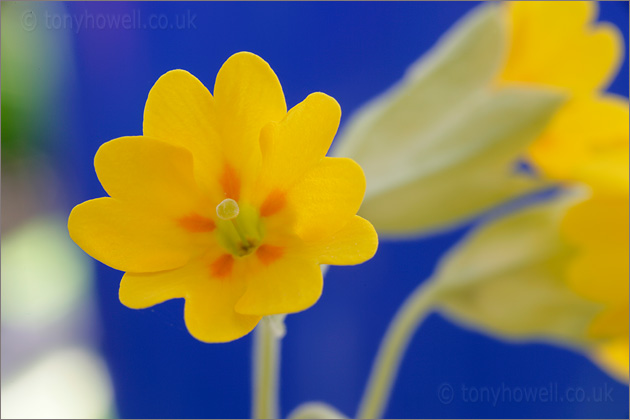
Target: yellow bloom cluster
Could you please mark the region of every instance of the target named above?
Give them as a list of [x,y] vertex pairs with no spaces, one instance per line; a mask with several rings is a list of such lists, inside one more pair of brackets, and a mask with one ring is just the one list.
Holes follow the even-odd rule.
[[530,148],[531,161],[543,174],[551,179],[567,183],[579,182],[588,186],[590,197],[568,210],[561,227],[562,234],[569,243],[577,247],[577,254],[569,263],[565,275],[568,284],[583,297],[604,305],[588,331],[602,345],[595,350],[596,358],[620,377],[628,378],[629,232],[628,228],[629,206],[629,121],[628,100],[601,92],[617,72],[623,55],[622,38],[617,29],[610,25],[592,23],[597,13],[597,4],[593,2],[511,2],[508,7],[512,30],[512,48],[501,80],[525,82],[561,89],[568,94],[569,100],[557,113],[546,131]]
[[[450,312],[498,333],[513,337],[537,335],[549,338],[553,336],[581,346],[610,373],[623,380],[628,381],[629,242],[628,225],[629,206],[629,123],[628,100],[601,92],[617,72],[622,56],[621,34],[611,25],[592,23],[598,10],[595,2],[508,2],[505,11],[511,34],[508,58],[497,82],[499,86],[524,85],[558,91],[567,98],[543,132],[528,148],[529,161],[542,178],[571,187],[587,187],[586,198],[568,206],[563,204],[524,210],[481,229],[444,263],[443,277],[452,277],[455,271],[478,265],[473,260],[488,260],[494,247],[502,246],[503,261],[495,263],[491,271],[483,267],[477,285],[455,294],[446,305]],[[577,297],[573,297],[562,289],[567,288]]]
[[[392,376],[388,371],[401,356],[406,342],[426,312],[436,308],[457,321],[511,340],[546,340],[588,353],[615,377],[628,379],[628,100],[602,92],[618,71],[623,51],[619,30],[608,24],[595,22],[598,4],[591,2],[518,1],[480,6],[445,35],[427,55],[413,64],[399,83],[363,108],[350,121],[337,144],[336,155],[356,158],[366,172],[368,187],[360,213],[372,221],[381,235],[406,236],[425,234],[450,227],[515,198],[560,184],[564,192],[552,200],[524,207],[480,225],[440,261],[435,277],[411,294],[389,327],[390,340],[383,343],[362,413],[379,417],[383,392]],[[515,171],[518,162],[526,159],[534,171]]]

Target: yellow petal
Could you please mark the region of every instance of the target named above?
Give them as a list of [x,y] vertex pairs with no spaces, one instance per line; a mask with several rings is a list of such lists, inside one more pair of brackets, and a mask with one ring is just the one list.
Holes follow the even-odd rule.
[[303,239],[308,241],[324,238],[340,230],[357,212],[361,204],[365,191],[365,178],[361,167],[351,159],[345,158],[324,158],[307,173],[302,180],[293,186],[287,194],[287,201],[291,207],[295,209],[295,232]]
[[628,249],[607,247],[603,249],[592,249],[585,252],[575,258],[568,271],[568,281],[573,290],[590,300],[607,303],[616,302],[628,302],[629,286],[629,274]]
[[325,156],[332,142],[337,130],[341,115],[341,110],[337,102],[331,97],[322,93],[313,93],[302,102],[291,109],[285,118],[279,123],[269,125],[264,129],[261,140],[264,156],[264,176],[267,184],[283,190],[288,187]]
[[212,257],[206,257],[194,260],[179,269],[150,274],[135,274],[127,273],[123,278],[120,289],[120,298],[122,303],[131,308],[145,308],[175,298],[185,298],[185,322],[190,333],[197,339],[207,342],[223,342],[235,340],[249,333],[259,321],[261,317],[238,314],[234,310],[234,306],[245,290],[245,284],[241,276],[235,275],[219,278],[212,277],[211,270]]
[[593,322],[589,330],[590,334],[598,338],[615,336],[628,331],[628,302],[630,269],[628,259],[630,250],[628,228],[628,194],[626,189],[625,196],[613,198],[596,194],[588,199],[570,208],[562,222],[561,229],[563,235],[577,247],[577,251],[566,273],[568,285],[578,294],[592,301],[605,304],[605,309]]
[[173,270],[154,273],[126,273],[122,278],[119,291],[119,298],[122,304],[133,309],[141,309],[153,306],[171,299],[182,298],[186,296],[189,280],[181,273],[188,269],[188,265],[186,267]]
[[123,137],[107,142],[100,147],[95,157],[95,168],[100,181],[109,195],[122,201],[137,204],[162,214],[180,215],[194,209],[197,204],[198,192],[193,173],[193,158],[188,150],[160,141],[139,136],[140,137]]
[[242,153],[248,153],[250,149],[257,148],[260,131],[269,121],[280,121],[286,114],[286,105],[281,85],[271,67],[261,58],[254,54],[247,52],[241,52],[233,55],[225,62],[218,73],[215,84],[215,97],[218,115],[223,127],[223,134],[230,136],[223,141],[229,142],[232,149],[233,157],[238,159]]
[[339,265],[352,265],[359,264],[368,260],[373,257],[376,252],[378,245],[378,237],[374,228],[368,221],[358,216],[354,216],[343,228],[329,237],[318,241],[311,242],[306,244],[310,252],[316,255],[320,264]]
[[621,303],[608,304],[605,308],[593,321],[588,331],[591,336],[597,339],[612,339],[625,336],[628,336],[630,322],[628,316],[629,310],[629,306],[627,298],[627,290],[626,293],[626,299],[617,299]]
[[294,252],[284,249],[285,254],[266,265],[255,261],[251,263],[248,272],[248,279],[247,290],[236,305],[236,311],[243,314],[266,315],[281,314],[298,312],[307,309],[315,303],[321,295],[323,287],[323,278],[319,265],[311,256],[301,252]]
[[[199,260],[183,269],[178,273],[173,272],[173,278],[180,277],[189,282],[189,287],[187,291],[185,307],[185,322],[190,333],[197,339],[207,342],[225,342],[237,339],[252,331],[260,320],[260,316],[245,315],[234,312],[236,303],[245,291],[245,282],[242,274],[237,271],[226,277],[218,278],[212,278],[208,260]],[[238,269],[237,263],[234,269]]]
[[587,247],[591,249],[616,248],[628,247],[628,231],[630,227],[628,219],[629,209],[628,197],[615,198],[595,196],[575,205],[570,208],[562,222],[561,228],[564,236],[574,243],[582,247]]
[[247,182],[253,179],[259,167],[261,158],[259,145],[260,133],[263,127],[272,121],[280,121],[286,114],[286,105],[282,88],[275,73],[265,61],[256,55],[248,52],[240,52],[231,56],[223,65],[217,75],[214,92],[215,96],[217,115],[220,127],[225,157],[228,163],[233,166],[243,181],[243,188],[247,189],[253,187]]
[[74,207],[69,217],[68,227],[71,238],[88,254],[107,265],[119,270],[137,272],[153,272],[181,267],[194,255],[197,249],[185,231],[178,226],[175,221],[162,215],[152,213],[137,207],[108,197],[87,201]]
[[628,337],[624,337],[604,344],[600,346],[593,352],[592,357],[603,369],[623,383],[628,383],[629,377],[629,344]]
[[617,29],[608,24],[595,24],[591,22],[597,13],[595,2],[569,1],[517,1],[509,3],[508,14],[511,25],[511,47],[508,59],[501,79],[512,82],[524,82],[549,85],[568,89],[579,94],[591,92],[607,85],[619,68],[623,48],[622,37]]
[[[509,14],[513,25],[520,29],[525,28],[527,24],[532,25],[535,29],[540,30],[545,27],[548,32],[556,35],[555,38],[562,36],[566,37],[566,31],[578,31],[591,22],[596,16],[598,12],[596,2],[586,1],[575,1],[570,4],[564,4],[560,1],[518,1],[505,4],[509,7]],[[515,31],[514,36],[525,34]],[[536,30],[535,35],[540,35]]]
[[[542,135],[530,146],[530,155],[534,164],[547,176],[557,180],[575,180],[588,181],[603,169],[610,167],[618,169],[620,173],[616,176],[627,183],[628,161],[629,115],[627,99],[611,95],[577,98],[569,102],[558,111]],[[612,159],[626,159],[615,164]]]
[[630,182],[628,175],[630,168],[630,150],[627,144],[626,146],[620,149],[615,149],[600,153],[592,158],[589,162],[577,169],[575,179],[587,184],[594,190],[596,194],[613,197],[625,197],[627,201]]
[[217,192],[219,188],[217,182],[220,172],[223,168],[222,151],[221,145],[223,140],[219,135],[214,99],[210,93],[201,82],[189,73],[183,70],[173,70],[160,77],[150,91],[145,107],[144,114],[143,132],[145,136],[161,140],[168,143],[188,149],[192,154],[195,161],[195,172],[199,181],[203,186],[211,191]]

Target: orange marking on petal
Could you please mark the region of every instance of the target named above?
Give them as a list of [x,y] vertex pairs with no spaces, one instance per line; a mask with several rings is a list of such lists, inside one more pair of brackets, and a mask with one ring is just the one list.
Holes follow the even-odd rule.
[[269,265],[278,259],[281,258],[284,253],[284,251],[282,247],[264,244],[257,249],[256,254],[260,260],[264,265]]
[[215,222],[211,219],[193,213],[177,220],[180,226],[186,230],[190,232],[209,232],[213,231],[216,227]]
[[273,190],[267,197],[261,206],[260,211],[261,216],[266,217],[270,216],[276,213],[282,209],[286,204],[286,197],[284,193],[278,190]]
[[236,201],[239,201],[241,183],[237,173],[236,172],[233,167],[228,164],[226,164],[223,172],[220,179],[220,183],[227,198],[230,198]]
[[234,262],[234,258],[229,254],[224,254],[221,256],[211,264],[210,268],[212,276],[215,277],[220,278],[229,276],[232,270]]

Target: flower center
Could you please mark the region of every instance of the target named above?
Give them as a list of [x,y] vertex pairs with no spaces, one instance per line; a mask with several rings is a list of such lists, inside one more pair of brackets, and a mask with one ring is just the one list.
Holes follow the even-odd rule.
[[217,222],[217,236],[220,243],[225,249],[233,255],[240,257],[251,254],[260,245],[263,234],[263,227],[258,213],[254,207],[243,203],[239,206],[238,202],[229,198],[222,201],[216,208],[216,212],[219,220]]

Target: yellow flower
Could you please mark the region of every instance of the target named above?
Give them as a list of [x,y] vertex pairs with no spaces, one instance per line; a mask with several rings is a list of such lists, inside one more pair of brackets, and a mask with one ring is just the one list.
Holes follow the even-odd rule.
[[281,85],[268,64],[256,55],[244,52],[231,56],[218,72],[213,96],[193,75],[179,69],[164,74],[150,91],[144,113],[143,136],[118,138],[102,145],[95,157],[96,174],[109,196],[88,201],[73,208],[68,225],[72,239],[90,255],[115,269],[126,271],[120,286],[120,301],[130,308],[145,308],[173,298],[185,298],[185,322],[192,336],[209,343],[234,340],[250,332],[264,315],[298,312],[312,306],[322,294],[321,264],[346,265],[362,263],[374,255],[378,238],[370,223],[356,215],[364,194],[365,180],[361,168],[350,159],[324,157],[337,130],[341,111],[335,99],[316,92],[287,112]]
[[577,294],[569,288],[565,275],[568,266],[574,257],[576,251],[560,234],[560,224],[568,208],[578,199],[571,195],[565,198],[531,206],[484,224],[474,231],[443,258],[434,277],[434,285],[438,290],[438,306],[457,321],[514,340],[542,339],[574,346],[586,346],[590,344],[587,330],[600,309],[600,305]]
[[[552,182],[600,184],[592,200],[568,210],[577,200],[571,193],[542,204],[532,205],[482,224],[442,259],[433,279],[418,286],[399,310],[387,331],[359,410],[360,418],[378,418],[382,413],[403,354],[415,329],[432,309],[440,309],[458,321],[512,340],[544,340],[567,345],[587,353],[616,377],[628,381],[628,228],[627,101],[599,93],[619,69],[622,47],[620,33],[610,25],[592,23],[597,5],[584,2],[522,2],[481,6],[454,27],[426,57],[412,66],[398,84],[367,106],[348,124],[335,153],[356,158],[365,169],[369,187],[361,213],[372,221],[380,233],[399,235],[431,232],[469,218],[534,189],[549,187]],[[592,232],[597,232],[598,218],[605,231],[618,230],[614,244],[599,248]],[[513,168],[528,153],[543,176],[532,177]],[[596,198],[603,191],[625,191],[625,197],[613,204]],[[562,221],[583,218],[587,226]]]
[[623,57],[623,39],[617,28],[610,24],[593,22],[597,14],[597,3],[582,1],[518,1],[506,3],[511,30],[511,46],[500,79],[504,84],[530,84],[536,87],[543,86],[564,92],[569,100],[560,108],[542,134],[529,148],[529,156],[532,162],[546,178],[556,181],[585,182],[590,184],[589,178],[598,177],[609,188],[617,188],[621,191],[628,190],[628,177],[610,173],[613,168],[624,171],[628,158],[628,100],[614,95],[600,93],[617,73]]
[[508,58],[499,80],[502,87],[518,84],[564,92],[568,100],[556,113],[544,131],[528,148],[530,161],[544,179],[565,185],[587,187],[586,197],[577,202],[561,200],[520,210],[480,228],[445,258],[437,275],[437,284],[441,288],[440,307],[460,321],[512,339],[541,338],[578,347],[612,375],[623,381],[628,381],[629,241],[629,116],[627,99],[599,92],[616,73],[622,56],[621,38],[616,28],[605,24],[591,24],[596,12],[596,2],[509,2],[507,15],[511,25],[511,39]]
[[502,8],[488,4],[474,11],[445,35],[432,50],[410,67],[403,78],[389,90],[365,106],[349,121],[336,144],[335,155],[352,157],[364,168],[369,185],[359,214],[369,219],[381,234],[405,236],[448,228],[506,201],[541,187],[540,182],[515,171],[514,166],[532,141],[541,133],[564,99],[563,95],[545,88],[533,88],[529,86],[494,86],[497,76],[505,60],[507,39],[505,17]]
[[[552,127],[544,145],[548,150],[544,160],[534,158],[536,162],[563,181],[578,181],[589,186],[590,192],[589,198],[569,209],[562,224],[562,235],[577,248],[577,254],[569,264],[566,274],[568,285],[580,295],[603,306],[597,317],[588,328],[588,333],[601,343],[590,353],[596,361],[613,375],[627,382],[629,375],[629,284],[630,272],[628,256],[630,252],[630,239],[628,222],[630,193],[628,174],[630,170],[629,153],[629,110],[627,100],[608,98],[584,107],[584,112],[591,112],[590,119],[600,122],[596,127],[585,124],[579,117],[589,120],[587,115],[575,113],[571,138],[553,134],[562,132],[561,127],[566,124],[569,133],[568,113],[562,115]],[[572,143],[565,146],[567,153],[562,155],[561,143]]]
[[517,2],[479,7],[450,30],[430,52],[413,64],[398,83],[363,108],[349,121],[337,143],[335,155],[353,157],[365,170],[369,185],[360,213],[371,221],[381,234],[403,236],[440,230],[469,219],[495,206],[542,187],[549,179],[532,179],[514,171],[515,162],[528,154],[541,155],[544,141],[536,141],[550,124],[561,118],[576,119],[592,113],[581,125],[597,126],[615,98],[600,98],[599,93],[617,72],[622,58],[622,38],[618,30],[610,24],[593,22],[597,12],[597,2]]
[[629,115],[627,99],[611,95],[596,97],[587,97],[569,102],[555,117],[541,136],[530,146],[530,161],[547,178],[563,182],[582,182],[590,185],[597,184],[599,189],[612,189],[621,193],[629,189],[627,172],[628,162]]
[[614,26],[604,23],[592,23],[598,11],[596,2],[512,2],[508,5],[512,47],[501,78],[504,82],[523,82],[552,87],[569,93],[569,100],[556,114],[541,136],[529,148],[529,159],[546,178],[565,183],[583,183],[590,187],[592,196],[569,209],[562,223],[562,234],[577,250],[563,275],[571,288],[587,299],[605,305],[588,329],[588,333],[605,342],[592,352],[595,358],[615,376],[628,380],[628,298],[629,274],[628,262],[629,244],[628,223],[629,177],[629,115],[627,99],[600,93],[617,73],[623,54],[622,36]]
[[[621,41],[617,30],[605,24],[590,25],[597,5],[585,2],[511,2],[508,7],[512,30],[510,53],[501,77],[502,83],[529,83],[536,87],[545,86],[565,92],[569,99],[529,148],[529,160],[545,179],[569,185],[587,185],[589,190],[587,199],[558,211],[556,206],[527,209],[488,225],[475,234],[446,260],[440,278],[459,278],[458,285],[442,305],[452,314],[466,322],[481,326],[504,336],[519,338],[534,336],[567,342],[581,347],[602,367],[621,380],[628,381],[629,242],[628,227],[629,116],[627,99],[598,93],[616,72],[621,56]],[[474,280],[464,282],[455,274],[456,270],[472,271]],[[502,256],[501,261],[490,263],[494,250]],[[481,273],[476,272],[474,263],[484,268]]]
[[434,279],[434,287],[438,290],[437,305],[457,321],[515,340],[543,339],[577,348],[591,356],[596,362],[614,376],[624,381],[628,381],[628,311],[629,279],[628,197],[595,191],[586,200],[572,196],[525,208],[481,226],[445,257],[441,262]]
[[575,204],[577,197],[570,195],[565,198],[531,206],[481,226],[447,255],[440,264],[432,284],[436,290],[437,307],[456,321],[513,340],[543,340],[565,345],[585,353],[615,377],[623,381],[628,381],[628,216],[628,201],[623,205],[610,198],[596,197]]
[[621,63],[623,45],[621,36],[617,28],[607,23],[594,23],[598,7],[596,2],[586,1],[515,1],[506,3],[507,11],[507,18],[510,28],[510,46],[507,60],[500,76],[501,81],[540,84],[567,90],[574,94],[588,94],[605,87],[616,73]]
[[[615,376],[627,382],[629,374],[629,350],[628,346],[629,332],[629,284],[630,272],[628,256],[630,252],[628,215],[630,214],[628,189],[624,194],[612,194],[594,189],[591,197],[569,209],[561,227],[563,236],[577,248],[576,255],[568,264],[565,274],[568,285],[579,295],[602,306],[587,330],[588,335],[600,343],[592,352],[594,359]],[[625,164],[626,178],[629,167]]]

